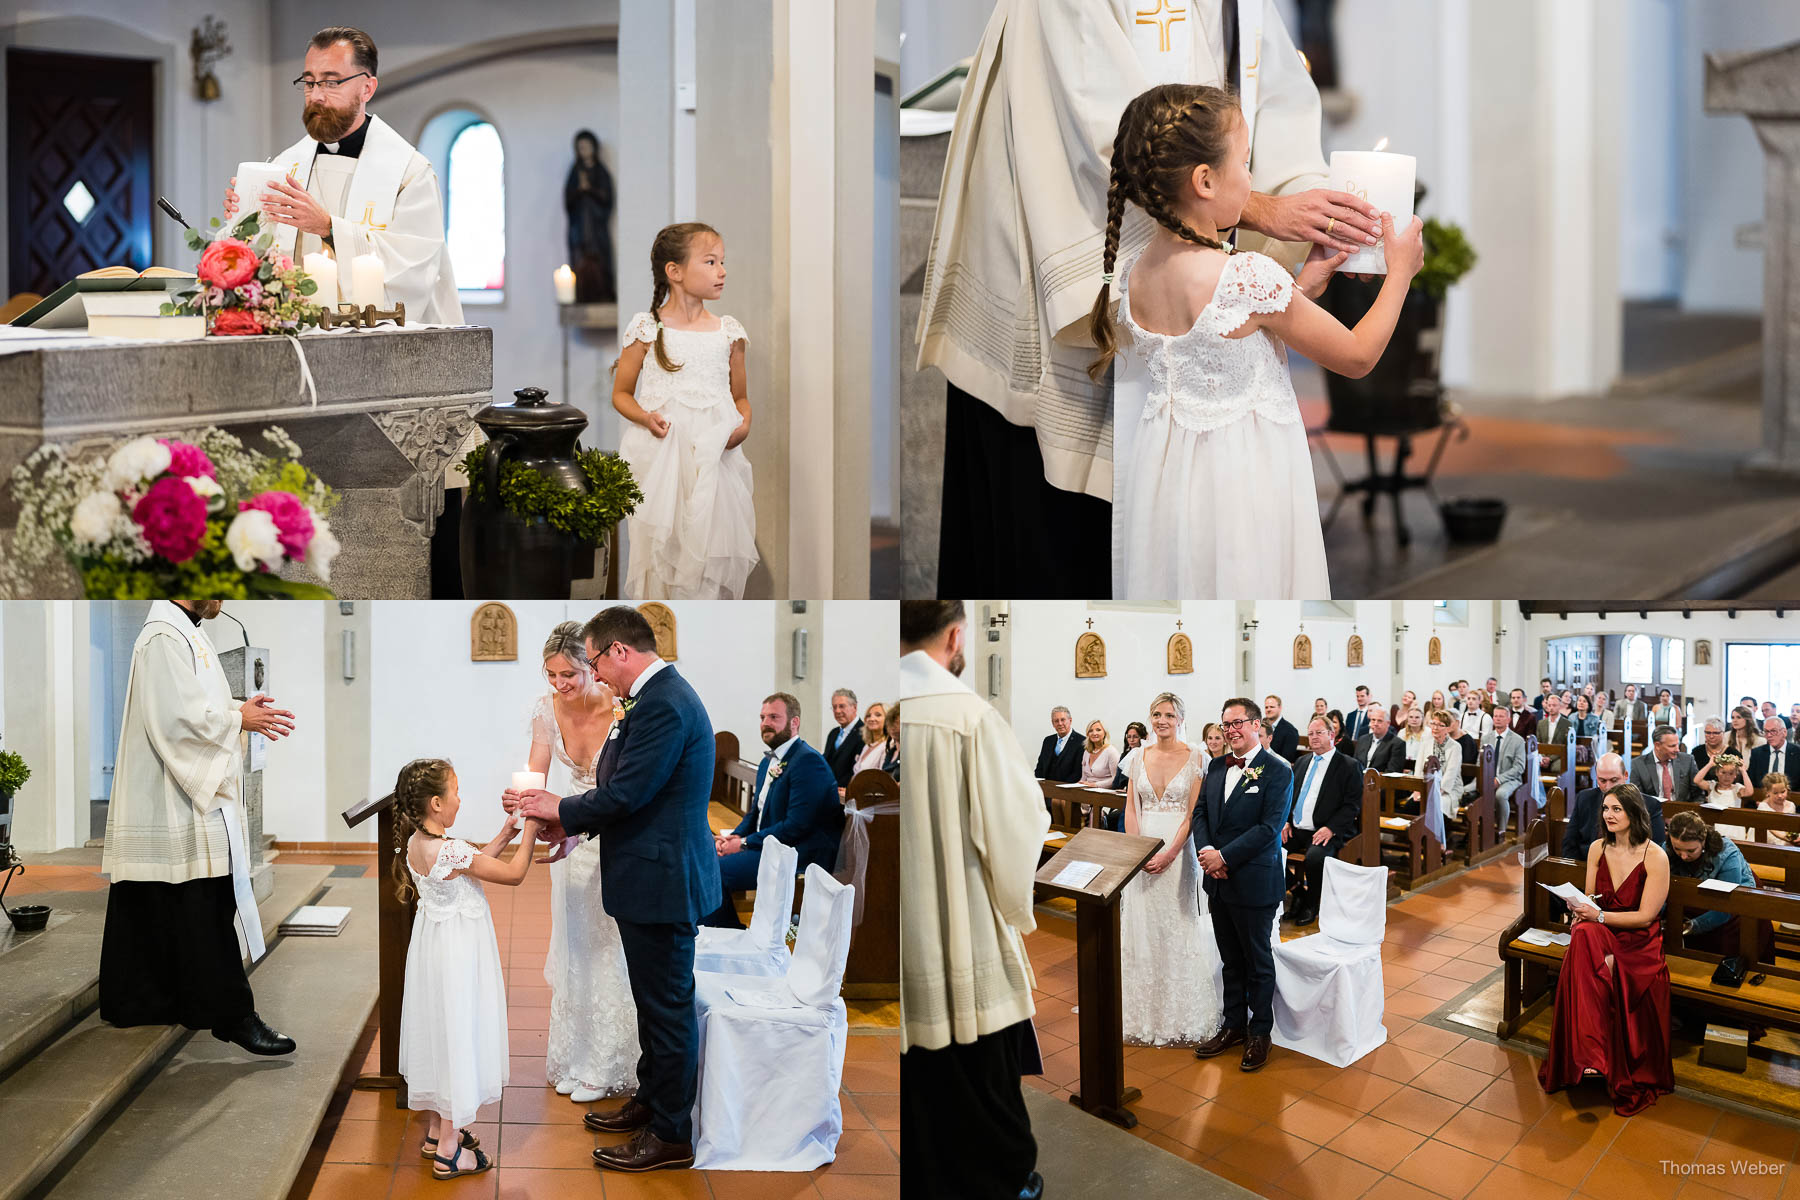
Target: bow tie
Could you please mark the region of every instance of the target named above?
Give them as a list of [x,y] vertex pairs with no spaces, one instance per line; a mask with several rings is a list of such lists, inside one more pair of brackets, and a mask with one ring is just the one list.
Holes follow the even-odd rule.
[[1228,755],[1223,757],[1228,769],[1235,767],[1241,769],[1246,765],[1246,759],[1242,757],[1233,755]]

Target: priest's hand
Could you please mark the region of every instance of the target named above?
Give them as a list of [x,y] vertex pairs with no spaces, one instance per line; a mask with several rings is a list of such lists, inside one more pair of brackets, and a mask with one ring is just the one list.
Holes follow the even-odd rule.
[[278,223],[289,225],[302,232],[321,238],[329,236],[331,232],[331,216],[291,175],[287,180],[273,181],[268,187],[280,197],[266,197],[262,212]]
[[235,190],[236,177],[232,176],[229,182],[224,201],[224,216],[227,223],[234,218],[239,208],[239,198]]
[[1284,196],[1252,193],[1245,205],[1239,226],[1283,242],[1311,242],[1334,251],[1354,252],[1376,244],[1381,236],[1380,211],[1365,201],[1345,192],[1319,188]]
[[1350,257],[1343,251],[1334,251],[1314,244],[1297,277],[1296,285],[1303,294],[1316,301],[1326,288],[1337,268]]
[[279,739],[291,733],[295,725],[294,714],[274,707],[267,696],[260,693],[240,705],[241,724],[244,731],[258,733],[273,739]]

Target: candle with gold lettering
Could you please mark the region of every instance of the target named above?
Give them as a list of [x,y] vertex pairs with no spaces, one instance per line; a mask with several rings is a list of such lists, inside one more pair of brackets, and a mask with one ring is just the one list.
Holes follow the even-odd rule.
[[[1404,230],[1412,221],[1416,173],[1416,157],[1383,152],[1388,140],[1383,137],[1371,152],[1333,151],[1330,165],[1330,189],[1351,193],[1379,210],[1391,213],[1396,230]],[[1384,247],[1365,245],[1336,269],[1341,272],[1383,274],[1387,272]]]
[[576,281],[574,273],[569,265],[565,263],[555,270],[553,277],[557,303],[564,305],[573,304],[575,300]]
[[373,305],[379,308],[385,308],[385,276],[381,259],[374,254],[357,255],[351,263],[351,300],[358,307]]
[[334,309],[338,302],[338,274],[336,261],[322,251],[304,255],[302,269],[316,284],[317,290],[311,298],[312,302],[326,309]]

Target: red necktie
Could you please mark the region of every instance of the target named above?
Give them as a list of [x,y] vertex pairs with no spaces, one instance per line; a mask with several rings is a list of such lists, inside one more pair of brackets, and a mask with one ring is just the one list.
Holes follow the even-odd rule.
[[1663,799],[1674,800],[1670,764],[1665,761],[1662,765],[1662,779]]

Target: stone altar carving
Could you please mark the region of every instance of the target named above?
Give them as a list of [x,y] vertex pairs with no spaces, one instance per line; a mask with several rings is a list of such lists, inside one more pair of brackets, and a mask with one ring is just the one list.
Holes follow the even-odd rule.
[[1172,674],[1188,674],[1193,672],[1193,653],[1191,640],[1186,634],[1178,632],[1170,637],[1167,646],[1167,673]]
[[658,656],[666,661],[675,662],[677,658],[677,629],[675,613],[667,605],[656,602],[648,602],[638,606],[639,613],[645,617],[655,636]]
[[1088,631],[1079,636],[1076,644],[1075,663],[1075,674],[1077,678],[1097,678],[1107,676],[1104,640],[1099,635]]
[[517,618],[509,607],[501,602],[489,602],[479,606],[472,616],[470,658],[475,662],[517,661]]

